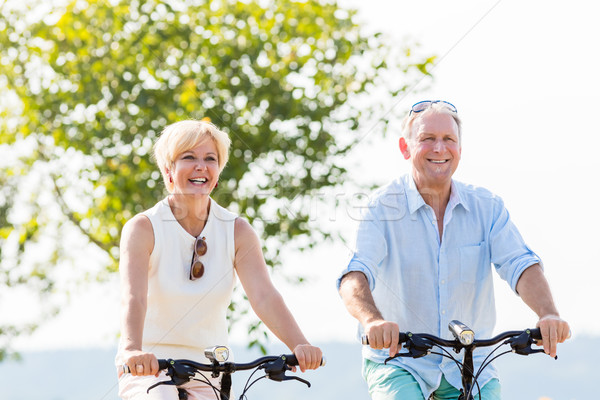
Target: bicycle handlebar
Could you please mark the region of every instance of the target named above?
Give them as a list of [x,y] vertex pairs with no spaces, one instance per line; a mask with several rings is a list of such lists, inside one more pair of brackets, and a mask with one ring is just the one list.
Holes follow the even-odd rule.
[[[263,377],[279,382],[290,380],[296,380],[305,384],[309,387],[312,385],[306,380],[293,375],[289,376],[285,373],[299,364],[297,358],[294,354],[285,354],[278,356],[264,356],[248,363],[239,363],[223,361],[220,362],[215,359],[211,359],[212,364],[205,364],[186,359],[158,359],[159,370],[167,370],[166,375],[171,379],[155,383],[148,388],[147,392],[160,385],[173,385],[179,387],[192,379],[201,381],[206,383],[214,389],[216,393],[221,391],[221,398],[229,398],[231,383],[230,375],[237,371],[257,369],[263,370],[265,374]],[[216,388],[200,373],[209,371],[214,379],[223,374],[220,388]],[[245,386],[241,398],[245,398],[244,395],[251,385],[262,377]],[[126,374],[130,372],[127,365],[123,365],[123,370]],[[324,366],[327,362],[323,356],[320,366]],[[197,373],[204,377],[204,380],[195,378]]]
[[[227,362],[216,364],[205,364],[186,359],[179,359],[175,360],[169,359],[158,359],[159,370],[165,370],[171,365],[175,364],[184,365],[201,371],[210,372],[216,371],[221,372],[232,372],[253,369],[263,364],[275,361],[281,358],[289,367],[298,366],[299,362],[294,354],[286,354],[278,356],[265,356],[248,363],[241,363]],[[126,373],[131,373],[129,368],[125,363],[122,370]],[[326,358],[322,356],[320,366],[326,366]]]
[[[472,346],[479,347],[491,346],[500,342],[505,339],[519,336],[525,333],[534,340],[542,340],[541,333],[539,328],[532,329],[528,329],[521,331],[510,331],[504,332],[490,339],[477,339],[473,341]],[[398,344],[403,344],[413,337],[416,337],[426,339],[436,344],[447,347],[466,347],[457,340],[449,340],[443,339],[431,334],[423,333],[400,332]],[[361,341],[363,345],[368,345],[369,341],[367,335],[361,336]]]
[[[176,363],[180,365],[185,365],[196,369],[200,371],[211,372],[215,371],[222,372],[232,372],[253,369],[263,364],[275,361],[282,359],[286,365],[291,367],[299,365],[297,358],[294,354],[285,354],[278,356],[265,356],[248,363],[243,363],[227,362],[215,364],[203,364],[191,360],[183,359],[174,360],[168,359],[158,359],[159,366],[159,370],[163,370]],[[323,356],[320,366],[326,366],[326,360]]]
[[[503,345],[510,345],[513,353],[524,355],[543,352],[544,350],[531,348],[534,342],[541,339],[541,333],[539,329],[528,329],[521,331],[509,331],[501,333],[491,339],[475,339],[475,332],[459,321],[453,319],[448,326],[455,339],[451,340],[444,339],[431,334],[423,333],[400,332],[398,344],[404,344],[405,352],[395,354],[386,359],[385,363],[397,357],[419,358],[432,354],[440,355],[451,359],[456,362],[461,372],[463,389],[459,399],[465,399],[472,400],[473,380],[479,389],[477,380],[484,368],[496,358],[511,351],[504,352],[490,359],[495,352]],[[483,361],[479,369],[475,372],[473,361],[473,352],[478,347],[492,346],[501,342]],[[442,347],[451,347],[457,354],[464,350],[463,360],[462,364]],[[361,340],[364,345],[369,344],[368,336],[363,335]],[[431,351],[435,345],[444,351],[443,353]]]

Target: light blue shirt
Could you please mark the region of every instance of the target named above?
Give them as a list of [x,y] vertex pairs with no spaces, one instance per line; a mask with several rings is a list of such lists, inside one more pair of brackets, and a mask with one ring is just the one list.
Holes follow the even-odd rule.
[[[339,287],[342,276],[351,271],[362,271],[367,278],[375,303],[385,320],[397,322],[401,331],[433,334],[446,339],[454,339],[448,329],[450,320],[459,320],[474,330],[476,338],[492,338],[496,315],[491,265],[516,293],[517,281],[524,270],[535,263],[540,263],[540,258],[527,247],[505,208],[502,200],[485,189],[452,181],[451,194],[444,216],[442,241],[440,237],[435,212],[422,198],[411,176],[406,174],[378,190],[364,209],[358,230],[354,255],[336,283]],[[426,399],[439,386],[442,375],[456,388],[462,388],[460,371],[452,360],[435,355],[429,355],[418,359],[396,358],[390,362],[408,370],[418,382]],[[389,355],[387,350],[375,350],[363,345],[363,357],[382,364]],[[492,366],[488,366],[478,380],[481,387],[498,374]],[[482,348],[474,351],[475,373],[489,351]],[[462,361],[462,354],[457,355],[450,349],[451,353]]]

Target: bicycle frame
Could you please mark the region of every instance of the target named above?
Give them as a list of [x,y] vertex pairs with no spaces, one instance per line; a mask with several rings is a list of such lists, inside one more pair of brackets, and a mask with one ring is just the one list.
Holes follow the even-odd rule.
[[[275,356],[265,356],[248,363],[225,362],[230,351],[224,346],[217,346],[205,350],[205,354],[212,364],[204,364],[184,359],[175,360],[169,359],[158,359],[159,370],[167,370],[166,375],[171,379],[153,384],[148,388],[147,392],[160,385],[172,385],[178,388],[179,396],[181,400],[187,399],[187,392],[179,387],[191,380],[203,381],[213,388],[216,396],[222,400],[230,400],[231,380],[231,374],[237,371],[246,370],[255,370],[248,380],[240,398],[245,398],[245,394],[252,385],[262,378],[266,378],[279,382],[290,380],[297,380],[311,387],[310,382],[299,377],[286,375],[287,371],[298,365],[298,360],[294,354]],[[221,388],[214,387],[200,372],[210,372],[213,378],[218,378],[222,373]],[[259,369],[264,370],[265,375],[257,378],[249,384],[253,374]],[[197,372],[207,380],[204,381],[195,377]],[[130,372],[127,365],[123,365],[124,374]],[[326,365],[326,359],[321,358],[321,366]]]

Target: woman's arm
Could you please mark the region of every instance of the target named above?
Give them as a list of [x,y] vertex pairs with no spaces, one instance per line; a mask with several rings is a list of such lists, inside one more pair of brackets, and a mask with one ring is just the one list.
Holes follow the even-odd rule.
[[148,274],[150,256],[154,245],[154,237],[151,223],[148,218],[142,215],[137,215],[125,224],[122,233],[120,247],[120,259],[119,268],[121,283],[121,331],[125,362],[133,375],[152,375],[158,373],[158,363],[154,354],[142,352],[142,344],[143,330],[147,304]]
[[274,286],[270,278],[258,237],[248,222],[241,218],[237,218],[235,224],[235,265],[236,271],[252,307],[256,314],[275,335],[292,350],[298,359],[300,368],[303,372],[307,369],[317,369],[321,362],[322,354],[320,349],[311,345],[304,336],[280,294]]

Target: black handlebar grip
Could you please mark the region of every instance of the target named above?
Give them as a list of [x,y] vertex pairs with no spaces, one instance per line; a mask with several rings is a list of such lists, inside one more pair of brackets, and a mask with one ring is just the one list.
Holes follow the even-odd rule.
[[[404,332],[400,332],[399,335],[399,339],[398,343],[400,344],[404,343],[408,340],[409,336]],[[369,340],[367,335],[362,335],[361,338],[361,343],[364,345],[369,345]]]
[[[298,361],[295,355],[294,354],[290,354],[288,355],[283,355],[283,356],[285,359],[286,364],[290,366],[295,366],[299,365]],[[325,366],[326,364],[326,358],[323,356],[321,360],[320,366]]]
[[159,370],[163,370],[168,368],[169,364],[169,361],[165,359],[158,359],[159,369]]
[[290,354],[288,355],[284,355],[285,361],[287,365],[292,366],[296,366],[298,365],[298,361],[295,355],[294,354]]
[[535,340],[541,340],[542,338],[541,332],[539,328],[534,328],[536,329],[529,329],[531,338]]
[[408,340],[409,336],[404,332],[400,332],[399,335],[399,344],[405,343]]

